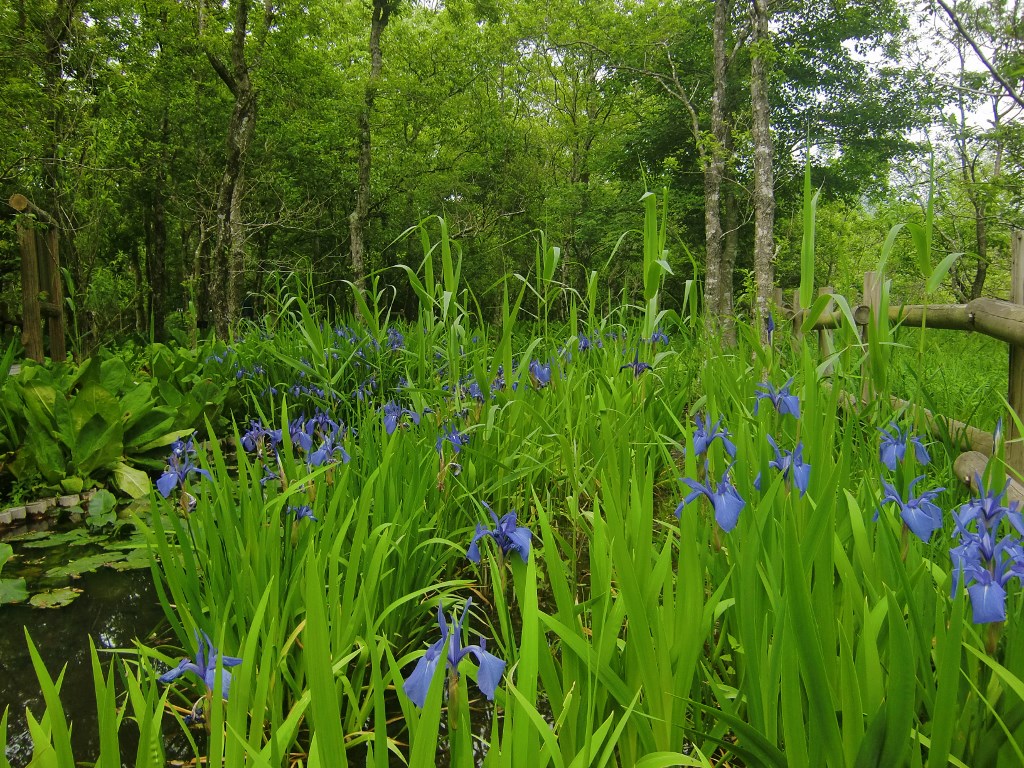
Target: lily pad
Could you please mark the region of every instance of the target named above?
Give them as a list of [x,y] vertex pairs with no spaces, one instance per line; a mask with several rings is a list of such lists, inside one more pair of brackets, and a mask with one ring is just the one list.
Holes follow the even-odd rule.
[[0,605],[24,602],[28,597],[25,579],[21,578],[13,579],[0,579]]
[[38,608],[59,608],[68,605],[82,593],[81,589],[70,587],[64,587],[41,592],[33,595],[29,601],[32,606]]
[[141,536],[135,535],[126,539],[112,539],[105,542],[101,545],[103,549],[111,551],[128,551],[139,550],[146,551],[148,548],[148,542]]
[[109,491],[103,490],[99,490],[90,501],[88,507],[88,515],[86,519],[87,525],[91,528],[99,528],[112,523],[116,520],[116,512],[115,514],[116,501],[115,497]]
[[56,534],[48,534],[43,538],[36,539],[23,544],[24,548],[46,548],[66,545],[71,546],[79,546],[97,542],[99,538],[91,534],[86,530],[81,528],[77,528],[72,530]]
[[117,571],[123,571],[150,568],[150,558],[147,550],[141,549],[129,552],[125,559],[107,563],[107,566]]
[[5,541],[10,542],[29,542],[43,539],[51,534],[45,530],[38,530],[36,531],[29,531],[22,533],[5,537]]
[[46,576],[52,578],[76,578],[85,573],[92,572],[105,565],[109,565],[125,559],[125,555],[121,553],[107,552],[81,558],[66,565],[52,568],[46,572]]

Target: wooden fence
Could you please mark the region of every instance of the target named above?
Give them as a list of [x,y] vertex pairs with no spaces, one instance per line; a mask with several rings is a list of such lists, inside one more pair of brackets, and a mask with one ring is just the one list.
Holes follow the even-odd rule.
[[22,215],[18,217],[17,226],[21,256],[22,298],[22,340],[26,357],[42,363],[44,354],[43,318],[45,317],[51,360],[60,361],[66,360],[64,302],[60,265],[58,228],[52,216],[32,203],[23,195],[14,194],[8,203]]
[[[1015,231],[1012,235],[1012,269],[1010,299],[979,298],[964,304],[897,305],[888,307],[886,321],[906,326],[979,332],[1008,344],[1009,365],[1007,401],[1018,418],[1024,420],[1024,231]],[[928,430],[935,436],[952,435],[966,451],[956,460],[955,471],[961,480],[974,487],[976,474],[980,474],[994,449],[992,434],[897,398],[891,398],[893,408],[910,408],[919,416]],[[865,273],[861,304],[849,304],[863,344],[867,345],[867,329],[876,320],[882,305],[882,286],[880,273]],[[824,360],[834,352],[832,330],[849,323],[846,316],[834,308],[833,301],[811,327],[818,333],[819,348]],[[1012,418],[1006,426],[1006,464],[1024,478],[1024,441]],[[799,294],[797,290],[790,313],[796,333],[801,333],[807,312],[799,307]],[[1024,501],[1024,486],[1015,480],[1011,485],[1009,498]],[[873,397],[869,377],[866,370],[860,402],[869,402]],[[819,290],[819,295],[831,295],[834,289],[826,287]],[[782,294],[776,294],[776,305],[782,306]],[[849,404],[857,403],[856,396],[848,396]]]

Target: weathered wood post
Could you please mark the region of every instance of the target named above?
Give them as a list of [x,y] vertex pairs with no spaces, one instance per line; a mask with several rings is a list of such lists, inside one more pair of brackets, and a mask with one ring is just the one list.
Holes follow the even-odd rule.
[[[17,226],[22,260],[23,329],[22,338],[26,356],[41,363],[44,353],[43,346],[42,317],[46,316],[51,359],[62,362],[66,357],[63,289],[60,268],[58,227],[50,215],[30,202],[24,195],[14,193],[9,200],[10,206],[20,213],[30,212],[48,226],[43,230],[18,222]],[[40,297],[45,293],[45,300]]]
[[[817,331],[818,337],[819,356],[822,361],[826,360],[833,355],[835,351],[832,330],[823,328]],[[825,286],[818,289],[818,296],[826,295],[831,296],[835,293],[833,286]],[[829,317],[835,310],[835,302],[831,298],[824,309],[823,314]],[[833,364],[829,364],[823,371],[823,375],[830,377],[834,374]]]
[[[804,308],[801,306],[799,289],[795,289],[792,293],[791,306],[791,315],[796,318],[800,318],[800,314]],[[793,325],[793,336],[796,341],[800,341],[803,337],[802,330],[802,322]]]
[[879,272],[869,271],[864,274],[863,295],[863,304],[867,307],[869,312],[868,323],[862,329],[862,346],[864,354],[864,362],[862,366],[862,400],[866,403],[872,399],[874,392],[871,371],[871,362],[868,345],[869,335],[872,324],[888,322],[888,318],[879,318],[882,292],[882,277]]
[[[1024,417],[1024,347],[1010,343],[1009,353],[1008,403],[1018,418]],[[1024,304],[1024,231],[1014,230],[1011,235],[1012,255],[1012,265],[1010,295],[1010,302],[1016,304]],[[1007,465],[1018,473],[1024,472],[1024,441],[1012,418],[1008,419],[1005,458]]]
[[21,254],[22,306],[22,342],[26,357],[39,362],[43,361],[43,347],[42,328],[39,293],[37,241],[35,229],[18,222],[17,229]]

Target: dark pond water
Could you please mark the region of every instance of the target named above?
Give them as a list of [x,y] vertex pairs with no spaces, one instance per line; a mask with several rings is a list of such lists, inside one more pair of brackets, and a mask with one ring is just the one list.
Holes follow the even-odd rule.
[[98,649],[131,648],[135,638],[147,638],[160,623],[163,615],[155,596],[150,573],[142,570],[119,572],[102,570],[83,576],[76,584],[84,593],[67,607],[56,609],[38,609],[25,606],[0,606],[0,711],[9,707],[7,756],[14,768],[26,766],[31,758],[32,748],[25,721],[25,708],[29,708],[37,718],[42,716],[45,706],[25,641],[25,629],[29,631],[51,676],[55,678],[63,666],[68,666],[62,687],[62,699],[67,717],[72,724],[73,752],[79,760],[94,757],[98,750],[95,702],[89,646],[90,636]]
[[[110,555],[112,543],[91,541],[68,546],[29,549],[28,542],[11,541],[17,556],[4,568],[4,576],[24,576],[31,592],[68,586],[82,593],[64,608],[36,608],[26,605],[0,605],[0,713],[9,709],[7,757],[13,768],[24,768],[32,758],[32,745],[26,725],[26,707],[39,719],[46,709],[25,640],[25,630],[29,632],[51,676],[55,679],[66,664],[61,698],[70,724],[74,753],[78,760],[95,759],[98,748],[95,699],[88,639],[99,649],[133,648],[134,639],[147,639],[162,625],[163,614],[156,597],[149,568],[116,571],[105,566],[79,575],[56,574],[52,570],[89,556],[125,558],[124,553]],[[64,525],[47,533],[56,537],[74,530],[73,526]],[[23,529],[18,533],[31,536],[40,534]],[[101,660],[108,661],[109,654],[101,654]]]

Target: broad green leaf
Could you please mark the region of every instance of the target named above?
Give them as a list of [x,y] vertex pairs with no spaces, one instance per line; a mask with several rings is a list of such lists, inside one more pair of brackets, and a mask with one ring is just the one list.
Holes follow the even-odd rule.
[[118,462],[113,466],[112,479],[115,486],[133,499],[147,498],[152,488],[152,484],[148,474],[140,470],[133,468],[122,462]]
[[82,594],[82,590],[70,587],[61,587],[33,594],[29,601],[31,606],[37,608],[59,608],[67,606]]
[[927,278],[926,287],[926,293],[930,294],[935,292],[939,287],[953,265],[963,253],[951,253],[944,258],[935,268]]
[[7,604],[21,603],[29,598],[25,578],[0,578],[0,605]]

